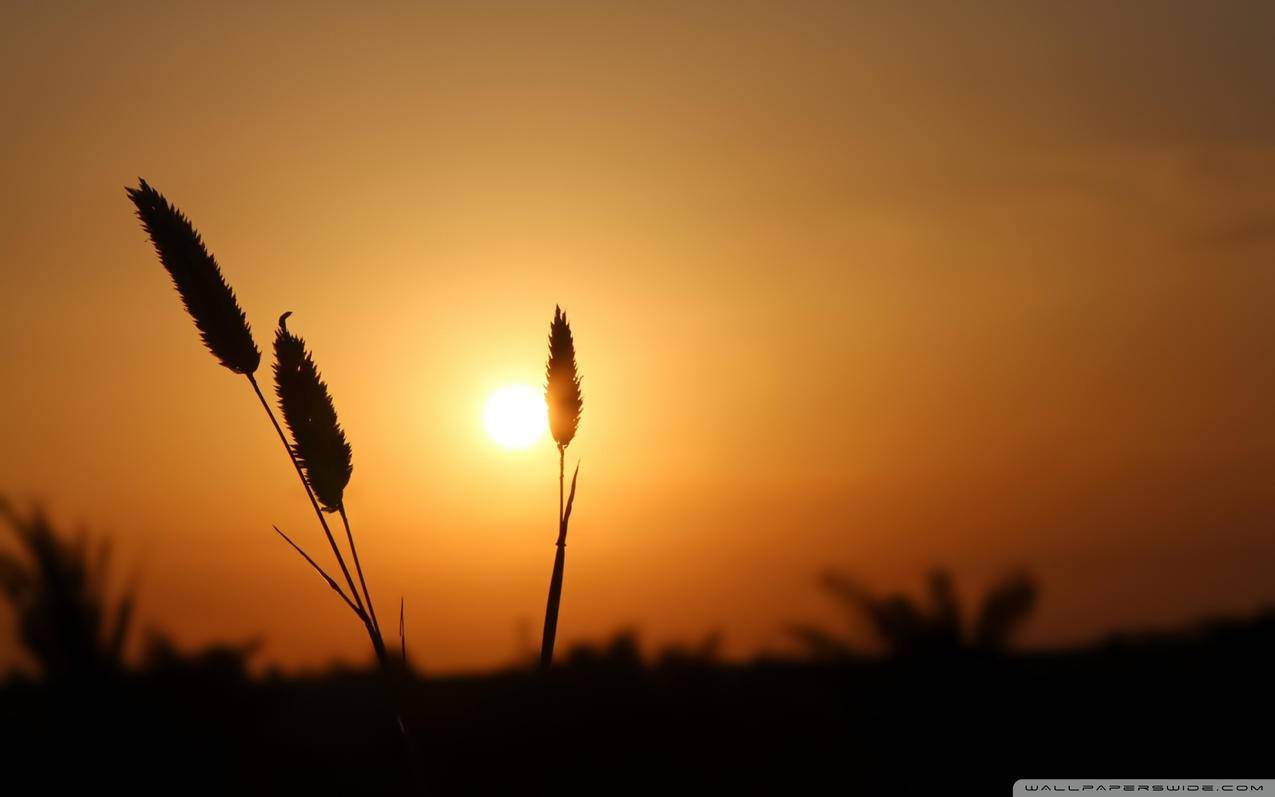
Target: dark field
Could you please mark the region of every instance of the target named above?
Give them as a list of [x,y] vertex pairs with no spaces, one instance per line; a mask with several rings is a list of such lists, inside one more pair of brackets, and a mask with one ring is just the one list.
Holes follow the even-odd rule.
[[1271,662],[1275,644],[1275,612],[1248,621],[1208,623],[1182,634],[1115,639],[1090,648],[1031,655],[986,654],[966,649],[830,661],[759,661],[740,666],[715,663],[709,650],[643,661],[634,636],[622,634],[604,646],[574,649],[547,677],[531,669],[467,677],[409,678],[402,692],[418,771],[414,772],[392,719],[386,682],[371,669],[309,677],[247,676],[245,652],[223,647],[188,656],[155,644],[140,670],[60,683],[12,680],[0,691],[0,711],[8,771],[43,783],[181,792],[189,788],[223,787],[236,793],[564,792],[765,790],[858,793],[876,784],[898,784],[901,795],[920,782],[946,782],[966,793],[1006,794],[1016,778],[1078,772],[1085,776],[1238,777],[1270,769]]

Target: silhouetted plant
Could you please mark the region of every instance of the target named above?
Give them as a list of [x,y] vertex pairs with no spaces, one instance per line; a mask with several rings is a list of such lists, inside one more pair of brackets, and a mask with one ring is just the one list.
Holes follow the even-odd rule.
[[254,639],[239,643],[217,643],[192,652],[183,652],[167,634],[151,630],[144,641],[140,670],[150,676],[178,675],[189,680],[193,674],[210,681],[245,683],[249,680],[249,662],[262,646],[262,640]]
[[[310,486],[326,512],[339,514],[345,528],[352,558],[362,591],[362,600],[354,587],[344,560],[337,558],[353,595],[353,601],[346,601],[365,625],[379,662],[388,669],[390,664],[348,519],[343,498],[344,489],[352,474],[352,450],[339,423],[328,389],[302,339],[287,329],[286,322],[291,313],[284,313],[280,318],[275,340],[275,386],[281,410],[293,440],[291,449],[297,463],[303,468]],[[326,582],[345,597],[338,585],[306,553],[297,549],[321,574]]]
[[582,397],[575,356],[573,337],[566,315],[556,306],[555,315],[550,328],[545,397],[548,410],[550,428],[560,454],[559,485],[560,508],[555,560],[548,597],[541,653],[541,668],[548,668],[552,662],[563,580],[566,537],[575,494],[579,468],[579,463],[574,471],[569,495],[564,504],[563,491],[565,472],[565,450],[576,434],[582,410]]
[[[877,596],[850,579],[830,571],[820,578],[820,584],[856,617],[863,618],[889,656],[943,655],[971,651],[1003,653],[1034,608],[1038,593],[1034,580],[1024,572],[1010,575],[988,592],[968,632],[951,577],[946,571],[936,570],[928,578],[929,606],[923,606],[903,595]],[[814,626],[798,624],[788,630],[810,653],[820,658],[844,658],[857,654],[855,643]]]
[[136,591],[134,583],[126,586],[120,596],[113,601],[108,590],[111,550],[110,539],[91,540],[85,531],[71,538],[58,533],[40,509],[22,515],[0,498],[0,514],[18,544],[20,552],[0,552],[0,592],[15,610],[21,643],[49,679],[90,679],[118,673],[123,669],[124,651],[132,625]]
[[[276,526],[275,529],[322,577],[365,626],[380,665],[389,672],[391,665],[374,611],[343,503],[343,491],[352,473],[351,450],[340,426],[329,394],[303,341],[286,329],[287,312],[281,316],[275,342],[275,378],[280,407],[293,438],[290,443],[254,376],[261,358],[245,316],[217,264],[189,219],[142,179],[139,187],[125,189],[198,330],[204,343],[225,367],[246,377],[271,422],[299,478],[345,580],[344,587],[331,578],[321,566]],[[324,510],[341,514],[362,592],[356,586],[344,556],[327,522]]]
[[186,217],[143,179],[139,179],[139,188],[126,188],[127,194],[136,207],[138,215],[185,306],[194,321],[204,343],[221,364],[233,372],[252,377],[260,363],[260,352],[254,342],[250,327],[233,291],[226,282],[214,257],[209,253],[197,231]]
[[603,670],[636,672],[642,670],[645,665],[641,652],[640,638],[637,630],[632,628],[623,628],[614,632],[608,641],[601,643],[582,642],[575,644],[568,649],[566,656],[566,666],[579,670]]
[[988,650],[1003,650],[1008,647],[1014,636],[1033,611],[1038,597],[1038,589],[1034,581],[1026,573],[1019,573],[1008,577],[986,595],[974,625],[972,641],[975,647]]
[[328,389],[302,339],[287,330],[286,321],[291,312],[281,315],[275,341],[276,362],[274,368],[277,394],[283,415],[294,441],[293,450],[323,508],[329,512],[338,512],[343,504],[343,492],[352,475],[352,450],[339,423]]
[[677,669],[704,668],[719,664],[723,638],[719,631],[710,631],[694,647],[681,644],[672,644],[663,648],[656,657],[656,665],[661,668]]

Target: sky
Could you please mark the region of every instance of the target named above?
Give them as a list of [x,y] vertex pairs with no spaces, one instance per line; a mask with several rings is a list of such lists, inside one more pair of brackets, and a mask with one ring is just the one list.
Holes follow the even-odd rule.
[[[721,633],[730,657],[792,649],[788,623],[845,624],[816,577],[833,568],[877,590],[919,593],[930,568],[949,567],[970,604],[1001,574],[1024,567],[1040,580],[1042,600],[1021,641],[1028,646],[1075,644],[1115,630],[1179,625],[1208,615],[1249,613],[1275,598],[1275,80],[1275,5],[1259,2],[887,3],[0,3],[0,493],[117,540],[117,575],[140,577],[140,621],[189,646],[262,637],[262,661],[296,669],[371,658],[361,626],[270,527],[277,524],[318,556],[323,536],[252,389],[206,353],[123,194],[143,176],[193,218],[267,351],[279,313],[310,343],[354,450],[346,504],[377,605],[405,603],[409,648],[426,672],[500,667],[537,648],[556,534],[557,452],[547,438],[523,452],[499,448],[482,429],[486,397],[507,384],[543,385],[548,324],[561,304],[574,328],[585,410],[567,464],[581,463],[559,626],[559,649],[635,626],[650,649]],[[9,616],[0,617],[0,669],[19,661]]]

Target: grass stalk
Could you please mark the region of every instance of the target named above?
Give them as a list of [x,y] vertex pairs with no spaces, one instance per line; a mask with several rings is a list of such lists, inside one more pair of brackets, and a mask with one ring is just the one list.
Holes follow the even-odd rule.
[[285,533],[276,526],[273,526],[274,530],[300,555],[309,563],[312,567],[338,595],[349,608],[357,614],[361,615],[361,611],[350,599],[331,576],[319,565],[298,545]]
[[339,507],[339,513],[347,534],[347,538],[356,572],[358,576],[368,614],[378,636],[381,635],[380,627],[366,582],[344,504]]
[[563,509],[562,496],[565,460],[565,446],[560,446],[560,505],[559,526],[554,565],[549,590],[544,627],[540,665],[543,671],[551,667],[556,636],[565,565],[565,547],[570,515],[574,499],[579,468],[578,464],[573,477],[569,497]]
[[282,443],[298,475],[348,585],[358,613],[363,614],[365,610],[348,568],[322,511],[287,438],[252,373],[246,376],[266,412]]
[[[303,340],[286,329],[287,312],[280,317],[275,342],[275,383],[280,412],[293,438],[291,443],[255,378],[261,356],[244,313],[212,254],[188,218],[143,179],[137,187],[125,191],[208,350],[228,370],[245,376],[270,420],[304,488],[343,575],[349,594],[311,557],[276,526],[275,531],[306,560],[364,624],[381,669],[391,684],[394,713],[415,774],[419,774],[414,745],[398,707],[401,703],[401,688],[382,636],[343,502],[343,493],[352,473],[352,452],[339,423],[332,400]],[[340,513],[359,581],[358,588],[324,513]],[[400,606],[400,637],[405,641]]]
[[565,563],[565,548],[568,525],[574,498],[579,468],[578,463],[573,476],[570,493],[564,507],[563,494],[565,471],[565,451],[577,432],[583,405],[579,375],[575,359],[574,341],[568,320],[560,307],[555,307],[555,315],[550,327],[545,399],[550,429],[559,451],[559,518],[554,567],[552,573],[546,609],[540,664],[542,670],[546,670],[551,666],[556,635]]

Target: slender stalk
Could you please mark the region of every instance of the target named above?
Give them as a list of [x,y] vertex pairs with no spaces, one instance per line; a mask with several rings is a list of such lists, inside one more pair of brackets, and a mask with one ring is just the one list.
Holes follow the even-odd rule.
[[[548,597],[542,643],[541,660],[541,669],[546,670],[551,666],[555,641],[565,564],[565,547],[569,509],[564,512],[563,499],[563,491],[565,472],[565,446],[559,445],[560,461],[559,495],[560,499],[559,526],[555,557]],[[575,480],[573,476],[572,496],[574,497]]]
[[280,425],[252,374],[246,374],[247,378],[271,421],[296,471],[325,534],[348,585],[354,602],[359,609],[363,611],[363,604],[344,559],[313,493]]
[[336,582],[301,548],[290,538],[276,526],[273,526],[274,530],[315,569],[325,581],[341,598],[348,607],[362,618],[362,613],[350,600]]
[[365,612],[363,619],[373,646],[379,664],[388,675],[393,671],[383,639],[379,631]]
[[400,597],[400,610],[399,627],[400,643],[401,663],[405,673],[408,667],[405,631],[405,602],[403,597]]
[[305,559],[356,615],[364,625],[374,649],[378,664],[389,685],[391,709],[406,750],[414,777],[419,786],[421,780],[416,746],[409,733],[400,706],[403,702],[399,677],[406,678],[407,672],[406,661],[405,632],[403,628],[402,606],[400,612],[400,636],[403,647],[403,666],[400,672],[395,672],[380,632],[366,611],[352,603],[340,587],[307,553],[275,525],[274,530]]
[[[394,670],[377,623],[370,613],[370,597],[354,545],[352,533],[343,506],[339,509],[351,547],[351,551],[368,604],[366,608],[320,506],[299,462],[269,404],[252,374],[247,374],[248,379],[274,427],[299,477],[348,585],[353,603],[351,607],[365,627],[379,666],[390,683],[392,692],[397,693]],[[400,710],[396,707],[393,711],[399,731],[404,741],[414,772],[417,766],[414,743],[411,738]],[[288,540],[342,596],[349,605],[350,600],[304,551]],[[398,703],[399,699],[396,693],[392,702]]]
[[551,666],[554,647],[561,594],[565,561],[565,543],[558,541],[547,604],[541,656],[541,669],[546,670]]
[[[275,346],[278,362],[275,371],[281,411],[296,443],[292,446],[254,376],[261,359],[245,314],[216,262],[189,219],[142,179],[138,188],[125,189],[147,233],[209,352],[227,369],[246,376],[272,424],[306,492],[349,589],[348,593],[311,557],[276,526],[275,531],[303,557],[365,625],[380,667],[393,687],[396,676],[384,644],[341,497],[352,471],[350,447],[339,425],[328,391],[301,339],[286,330],[287,312],[280,317]],[[324,509],[340,512],[362,588],[361,596],[324,514]],[[418,764],[401,712],[394,710],[415,772]]]
[[348,541],[356,571],[363,593],[364,600],[372,623],[379,637],[381,634],[380,627],[367,586],[344,505],[339,506],[339,513],[346,531]]

